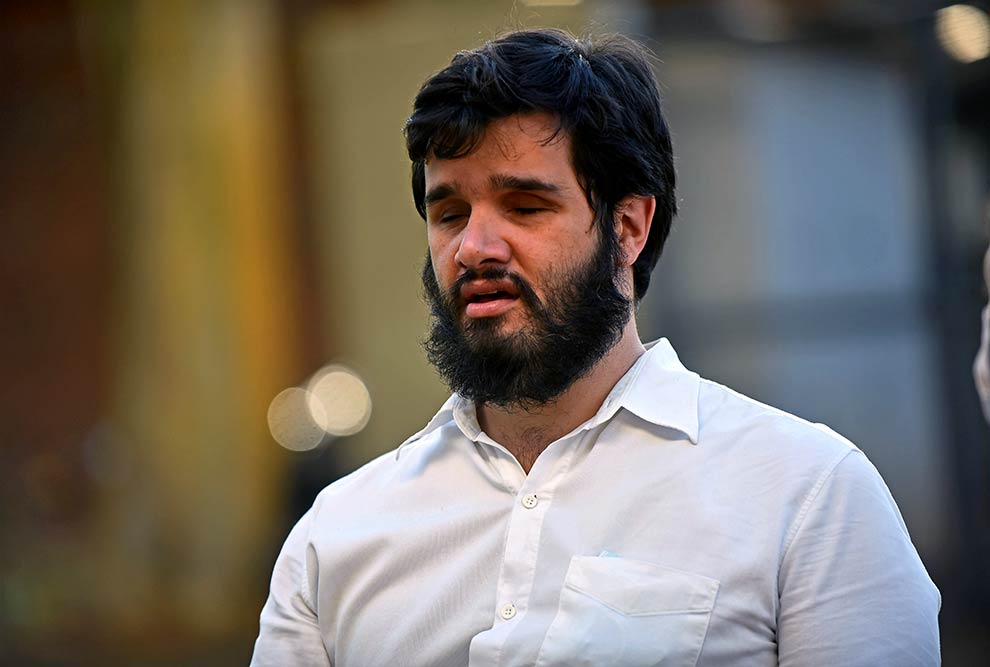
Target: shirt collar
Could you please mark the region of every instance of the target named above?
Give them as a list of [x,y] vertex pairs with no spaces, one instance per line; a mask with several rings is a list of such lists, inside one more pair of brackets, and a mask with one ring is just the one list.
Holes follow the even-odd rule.
[[466,402],[463,398],[456,394],[452,394],[445,402],[440,409],[430,420],[425,427],[408,438],[396,449],[395,455],[396,461],[404,447],[422,438],[443,425],[450,422],[453,417],[455,407],[460,403]]
[[674,429],[686,435],[692,443],[697,443],[699,431],[699,401],[700,379],[697,374],[688,370],[682,365],[670,343],[665,337],[646,345],[647,351],[629,372],[636,374],[624,388],[621,394],[614,399],[616,403],[644,420],[657,425]]
[[[619,408],[624,408],[648,422],[677,430],[685,435],[696,445],[699,431],[698,408],[700,377],[682,365],[668,340],[663,338],[646,344],[646,352],[617,383],[598,412],[587,424],[594,425],[610,419]],[[476,442],[481,434],[473,402],[454,393],[444,404],[424,428],[404,441],[396,451],[396,459],[405,446],[424,437],[445,424],[454,421],[465,436]]]

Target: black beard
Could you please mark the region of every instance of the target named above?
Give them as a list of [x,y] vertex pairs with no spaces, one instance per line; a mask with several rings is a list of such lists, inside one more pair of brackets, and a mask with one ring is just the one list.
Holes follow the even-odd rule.
[[[425,294],[432,311],[432,328],[423,345],[429,360],[452,391],[479,404],[530,409],[551,403],[594,367],[619,340],[631,314],[630,301],[620,290],[618,284],[620,272],[618,243],[614,236],[601,238],[596,252],[589,262],[572,270],[545,275],[545,304],[526,281],[502,268],[494,268],[479,272],[467,270],[444,295],[438,284],[428,254],[422,273]],[[465,283],[479,278],[512,280],[528,313],[529,325],[512,334],[500,334],[500,317],[472,319],[462,326],[461,288]]]

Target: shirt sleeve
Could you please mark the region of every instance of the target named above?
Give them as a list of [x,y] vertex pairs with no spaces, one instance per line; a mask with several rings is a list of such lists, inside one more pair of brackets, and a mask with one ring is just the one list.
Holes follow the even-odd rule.
[[310,594],[310,585],[307,559],[309,526],[313,510],[303,516],[290,533],[275,564],[269,595],[260,615],[260,632],[255,644],[251,667],[333,667],[320,634],[317,613]]
[[928,666],[940,664],[938,617],[940,594],[928,575],[912,543],[898,509],[879,473],[860,451],[852,450],[812,489],[799,516],[790,544],[786,547],[779,574],[778,649],[780,666]]

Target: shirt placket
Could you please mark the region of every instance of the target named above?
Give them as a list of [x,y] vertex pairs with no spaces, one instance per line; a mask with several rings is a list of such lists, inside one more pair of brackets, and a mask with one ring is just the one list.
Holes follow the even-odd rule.
[[492,628],[486,640],[471,652],[471,667],[486,667],[510,664],[511,653],[503,650],[516,625],[525,621],[525,615],[530,605],[539,553],[540,536],[546,515],[552,504],[555,489],[565,474],[574,453],[573,441],[582,434],[576,434],[554,444],[544,452],[528,476],[524,474],[516,460],[507,454],[499,460],[501,478],[506,481],[506,491],[513,496],[513,508],[506,530],[503,560],[497,584]]

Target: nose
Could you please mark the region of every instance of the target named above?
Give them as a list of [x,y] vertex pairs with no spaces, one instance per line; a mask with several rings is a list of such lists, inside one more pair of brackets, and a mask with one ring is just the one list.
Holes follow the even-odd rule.
[[465,268],[472,269],[480,268],[487,264],[507,264],[511,256],[511,247],[502,234],[502,226],[496,215],[487,213],[476,208],[472,213],[467,223],[462,230],[460,241],[455,258],[458,264]]

